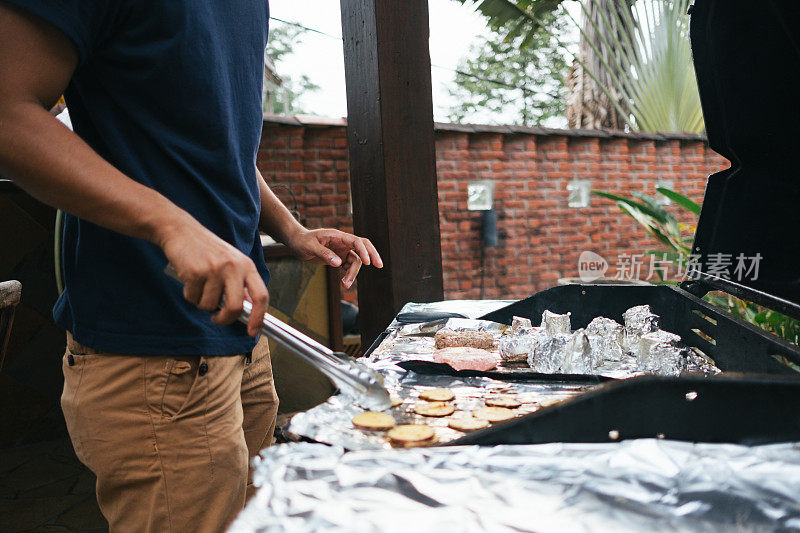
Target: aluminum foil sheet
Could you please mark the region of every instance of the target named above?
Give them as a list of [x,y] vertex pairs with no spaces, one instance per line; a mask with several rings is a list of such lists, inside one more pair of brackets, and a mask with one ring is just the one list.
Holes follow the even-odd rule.
[[[484,377],[457,378],[452,376],[419,374],[394,367],[384,367],[381,371],[384,376],[384,383],[392,396],[401,400],[401,404],[387,411],[393,416],[398,424],[424,424],[435,428],[437,443],[445,443],[465,435],[447,426],[449,418],[468,415],[475,409],[483,407],[485,398],[500,395],[512,395],[523,404],[514,410],[518,417],[586,391],[589,386],[560,383],[531,383],[505,382]],[[292,433],[320,442],[341,446],[349,450],[386,449],[390,448],[385,432],[360,430],[352,426],[351,418],[364,411],[343,395],[335,395],[322,404],[293,417],[287,429]],[[421,401],[418,397],[421,391],[433,388],[449,388],[454,392],[456,413],[449,417],[424,417],[412,413],[413,406]]]
[[[423,303],[416,303],[412,302],[405,304],[398,315],[399,316],[412,313],[453,313],[469,319],[476,319],[482,316],[513,303],[516,300],[446,300],[446,301]],[[398,329],[405,325],[395,319],[387,329],[392,330]]]
[[397,329],[397,336],[430,336],[443,331],[462,331],[483,332],[498,337],[510,328],[507,325],[485,320],[456,318],[450,318],[427,322],[405,325]]
[[653,532],[787,531],[800,529],[800,446],[791,444],[750,447],[719,444],[695,444],[664,440],[647,439],[604,444],[552,444],[521,446],[464,447],[368,451],[345,453],[342,448],[302,442],[266,448],[256,460],[254,482],[259,489],[229,530],[233,533],[298,532],[528,532],[559,533],[576,531]]

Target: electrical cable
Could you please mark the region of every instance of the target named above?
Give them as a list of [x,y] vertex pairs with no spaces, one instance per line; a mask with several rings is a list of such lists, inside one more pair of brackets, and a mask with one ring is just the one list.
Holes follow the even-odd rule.
[[293,207],[290,211],[295,218],[297,220],[302,222],[299,211],[299,205],[296,196],[288,185],[282,184],[276,184],[270,186],[271,191],[272,190],[280,188],[281,189],[285,189],[289,194],[291,198],[293,203]]
[[480,268],[481,272],[480,285],[480,298],[481,300],[485,299],[485,272],[486,268],[485,261],[485,243],[481,240],[480,247]]
[[63,229],[65,214],[60,208],[56,213],[54,232],[54,268],[57,291],[60,296],[64,289],[63,280],[62,246],[63,236]]

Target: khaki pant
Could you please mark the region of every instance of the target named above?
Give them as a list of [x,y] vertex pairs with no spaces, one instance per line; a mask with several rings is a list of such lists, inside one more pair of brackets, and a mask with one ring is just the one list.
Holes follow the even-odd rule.
[[63,359],[65,383],[61,401],[67,425],[77,457],[98,476],[96,490],[99,505],[113,532],[214,532],[224,530],[242,508],[252,488],[248,481],[249,458],[272,442],[278,403],[273,381],[267,341],[264,337],[255,348],[249,363],[246,356],[220,357],[184,356],[134,356],[98,352],[79,345],[68,335],[67,350]]

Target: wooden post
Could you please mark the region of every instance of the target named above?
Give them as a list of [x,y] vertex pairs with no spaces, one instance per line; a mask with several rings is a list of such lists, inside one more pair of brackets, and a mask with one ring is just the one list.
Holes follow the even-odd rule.
[[359,277],[358,288],[362,341],[366,348],[389,323],[402,306],[409,301],[425,302],[443,300],[443,287],[435,156],[429,41],[428,0],[341,0],[345,70],[347,90],[349,160],[355,232],[370,238],[384,258],[383,270],[365,269]]

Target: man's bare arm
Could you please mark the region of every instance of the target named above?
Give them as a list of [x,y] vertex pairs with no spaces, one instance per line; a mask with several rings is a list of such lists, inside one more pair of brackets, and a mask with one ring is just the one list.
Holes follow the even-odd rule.
[[260,172],[256,169],[261,195],[261,212],[260,229],[288,246],[297,256],[306,261],[342,268],[344,272],[341,282],[345,288],[351,287],[359,271],[362,264],[371,265],[382,269],[382,259],[372,243],[367,239],[334,229],[322,229],[308,230],[299,223],[271,190]]
[[227,307],[214,315],[213,320],[220,324],[232,322],[239,314],[246,290],[255,305],[248,331],[252,335],[256,334],[267,299],[266,288],[251,260],[232,246],[216,236],[158,192],[134,181],[116,169],[48,112],[66,88],[78,61],[76,50],[70,40],[59,31],[35,17],[0,2],[0,149],[0,172],[38,199],[93,223],[123,234],[147,240],[161,247],[185,284],[184,297],[202,309],[213,311],[224,293]]

